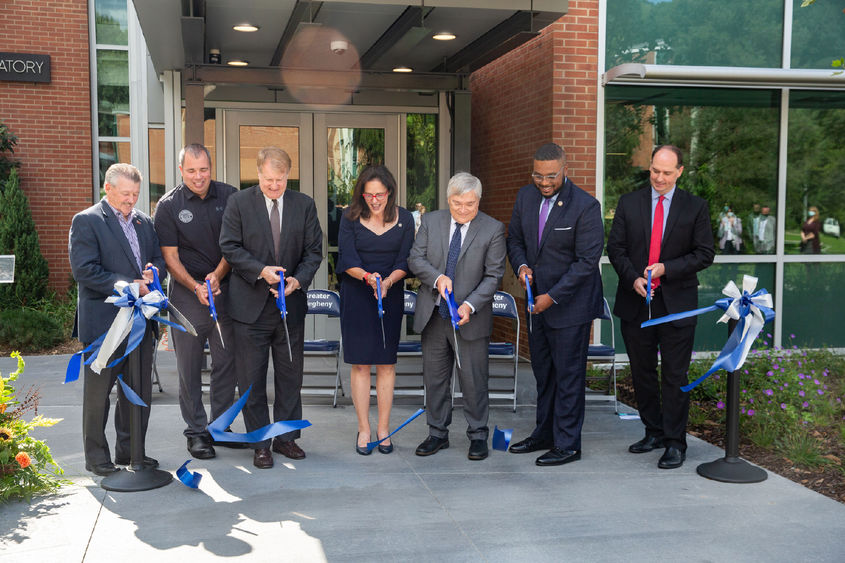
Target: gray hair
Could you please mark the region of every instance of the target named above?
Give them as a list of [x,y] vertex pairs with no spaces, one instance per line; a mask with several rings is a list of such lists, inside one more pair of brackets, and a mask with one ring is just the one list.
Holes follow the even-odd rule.
[[448,181],[446,196],[449,198],[462,195],[468,192],[473,191],[480,200],[482,194],[482,185],[480,180],[471,174],[464,172],[458,172]]
[[272,146],[261,148],[257,155],[257,167],[259,171],[264,164],[269,164],[271,168],[276,171],[284,171],[290,174],[292,166],[292,161],[287,152],[280,148]]
[[105,174],[105,182],[112,186],[116,185],[117,178],[122,177],[139,184],[142,182],[142,177],[138,169],[133,165],[126,163],[115,163],[108,168]]
[[184,166],[184,159],[186,154],[189,154],[195,158],[198,158],[201,154],[205,154],[208,160],[209,166],[211,166],[211,156],[209,150],[203,145],[199,143],[192,143],[182,148],[178,156],[178,159],[180,166]]

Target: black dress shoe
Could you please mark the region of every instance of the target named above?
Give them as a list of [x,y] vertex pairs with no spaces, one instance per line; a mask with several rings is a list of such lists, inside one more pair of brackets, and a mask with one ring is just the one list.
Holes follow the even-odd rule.
[[482,460],[488,457],[488,449],[486,440],[476,439],[472,439],[470,445],[468,453],[468,460]]
[[542,440],[529,436],[529,437],[521,441],[511,445],[508,450],[512,453],[530,453],[535,451],[551,449],[553,447],[553,443]]
[[685,459],[685,452],[681,451],[679,448],[670,446],[666,448],[658,463],[658,467],[662,469],[672,469],[681,467]]
[[[143,467],[147,469],[158,468],[159,464],[158,460],[150,457],[144,456],[143,461]],[[120,465],[125,465],[127,466],[131,464],[131,458],[115,457],[115,458],[115,464]]]
[[266,448],[260,448],[255,450],[253,463],[255,467],[262,469],[272,468],[274,463],[272,455],[270,449]]
[[[362,447],[358,445],[358,439],[361,433],[357,433],[356,435],[355,448],[357,453],[361,455],[370,455],[372,452],[372,450],[366,447]],[[379,448],[381,447],[380,445]]]
[[93,465],[86,463],[85,468],[88,471],[100,476],[106,476],[120,471],[120,469],[110,462],[103,462],[105,463],[97,464]]
[[275,437],[272,442],[272,451],[280,454],[290,459],[299,460],[304,459],[306,456],[305,452],[292,440],[281,440]]
[[644,438],[630,445],[628,449],[629,453],[645,453],[663,447],[663,438],[647,435]]
[[[212,438],[209,433],[210,441],[211,445],[220,447],[224,447],[232,449],[246,449],[251,447],[250,443],[240,442],[217,441]],[[232,431],[231,427],[227,427],[225,432],[231,433]]]
[[382,442],[383,443],[379,443],[377,447],[379,452],[383,454],[391,454],[394,448],[392,441],[390,444],[386,444],[386,445]]
[[209,438],[203,435],[196,436],[189,436],[187,439],[187,448],[189,452],[194,458],[201,459],[209,459],[215,457],[216,453]]
[[419,456],[427,456],[435,454],[438,450],[449,448],[449,443],[448,438],[440,438],[430,435],[415,449],[415,454]]
[[556,447],[536,459],[535,463],[539,466],[554,466],[561,465],[579,460],[581,459],[581,450],[566,450]]

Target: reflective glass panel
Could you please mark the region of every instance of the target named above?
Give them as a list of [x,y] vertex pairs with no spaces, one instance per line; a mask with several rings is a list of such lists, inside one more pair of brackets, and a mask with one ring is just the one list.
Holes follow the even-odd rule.
[[131,163],[130,141],[100,141],[98,145],[99,147],[99,162],[101,197],[105,195],[103,189],[106,171],[112,164],[119,163]]
[[211,180],[217,180],[216,171],[217,171],[215,159],[216,155],[216,133],[215,129],[216,123],[216,113],[214,108],[205,108],[204,115],[204,143],[212,157],[211,170]]
[[167,192],[165,166],[165,130],[162,128],[148,128],[148,135],[149,159],[149,173],[150,215],[154,214],[158,200]]
[[712,66],[781,67],[783,26],[783,2],[778,0],[747,0],[743,2],[728,2],[716,0],[607,0],[607,14],[606,69],[627,62],[654,64]]
[[419,217],[427,211],[437,209],[438,199],[437,183],[438,179],[438,149],[437,116],[433,114],[407,114],[407,185],[407,195],[405,205],[414,215],[417,228],[419,227]]
[[783,312],[783,346],[818,347],[845,347],[845,333],[842,329],[842,320],[845,315],[845,300],[834,296],[842,294],[842,284],[845,277],[845,263],[786,263],[784,267]]
[[[100,136],[128,136],[129,97],[128,51],[108,50],[97,50],[97,84],[98,106],[98,130]],[[118,131],[118,122],[121,118],[125,118],[125,131]]]
[[338,285],[334,267],[337,259],[338,243],[338,230],[342,212],[349,204],[359,174],[366,166],[384,164],[385,152],[384,129],[376,128],[354,128],[328,127],[327,132],[327,164],[328,182],[327,191],[328,219],[326,227],[328,239],[328,253],[327,260],[329,271],[329,289],[336,289]]
[[127,20],[127,0],[96,0],[95,5],[95,14],[96,42],[100,44],[119,45],[128,45]]
[[828,0],[818,1],[804,8],[801,7],[802,0],[793,0],[793,23],[791,53],[791,68],[815,68],[822,69],[831,68],[831,61],[845,56],[845,13],[845,0]]
[[300,187],[299,142],[299,131],[298,127],[240,125],[239,133],[239,165],[240,183],[239,188],[244,189],[258,184],[257,161],[258,150],[269,145],[281,148],[287,152],[292,162],[292,168],[288,176],[287,189],[299,191]]
[[[775,265],[771,263],[759,263],[731,264],[721,263],[712,265],[698,274],[700,284],[698,289],[699,307],[705,307],[713,305],[715,301],[723,297],[722,290],[731,279],[741,288],[744,274],[758,277],[757,289],[765,288],[774,295],[774,279]],[[694,348],[695,351],[717,351],[722,349],[728,337],[727,324],[717,322],[721,315],[717,311],[698,316]],[[618,278],[612,266],[608,264],[601,267],[604,294],[613,311],[618,283]],[[621,333],[619,317],[614,316],[615,342],[617,354],[626,353]],[[601,342],[610,345],[610,322],[601,320]],[[764,327],[763,335],[774,333],[774,326],[771,322]],[[770,336],[767,342],[772,343]]]
[[[608,86],[606,90],[605,125],[605,167],[604,200],[606,230],[609,231],[619,197],[623,194],[649,185],[649,169],[652,149],[659,144],[675,144],[684,152],[684,171],[678,182],[678,186],[706,199],[710,205],[711,222],[717,254],[772,254],[776,247],[774,221],[777,214],[777,166],[780,95],[778,91],[701,88],[637,87]],[[757,240],[763,208],[768,208],[769,214],[763,240]]]
[[784,251],[791,254],[845,254],[845,240],[842,236],[842,224],[845,220],[845,145],[842,141],[845,137],[845,93],[826,91],[791,91],[790,95],[787,170],[787,210],[785,222]]

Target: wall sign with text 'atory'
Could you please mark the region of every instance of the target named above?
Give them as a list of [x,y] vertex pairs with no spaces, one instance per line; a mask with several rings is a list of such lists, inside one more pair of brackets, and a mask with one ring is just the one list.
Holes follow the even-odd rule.
[[51,80],[51,62],[50,55],[15,53],[0,52],[0,81],[40,82],[49,83]]

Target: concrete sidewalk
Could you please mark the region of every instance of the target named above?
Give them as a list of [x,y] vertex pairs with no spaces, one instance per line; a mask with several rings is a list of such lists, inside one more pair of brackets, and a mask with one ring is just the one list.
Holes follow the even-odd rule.
[[[492,450],[489,459],[477,463],[466,459],[468,443],[461,409],[454,410],[450,448],[427,458],[414,456],[413,449],[428,434],[423,416],[396,434],[394,454],[363,456],[354,453],[355,414],[347,397],[335,410],[323,399],[306,398],[303,416],[313,423],[299,442],[309,457],[296,463],[274,454],[276,466],[269,470],[255,470],[250,450],[217,449],[217,459],[192,461],[188,468],[203,475],[198,491],[175,481],[160,489],[137,493],[107,493],[85,469],[80,439],[82,384],[61,385],[68,356],[26,357],[27,367],[17,386],[40,385],[43,398],[38,413],[65,419],[58,426],[40,431],[73,484],[56,496],[0,506],[0,561],[202,561],[240,557],[249,561],[678,561],[845,561],[845,506],[773,474],[760,484],[733,485],[710,481],[695,474],[697,464],[724,456],[724,451],[690,437],[686,463],[681,469],[666,471],[655,467],[660,453],[628,455],[626,446],[643,436],[640,421],[621,421],[607,405],[589,402],[583,438],[583,460],[562,467],[540,468],[534,465],[535,454],[517,455]],[[173,471],[189,458],[182,433],[173,352],[161,352],[158,361],[164,392],[155,390],[146,453],[160,460],[162,469]],[[533,428],[533,379],[527,366],[522,370],[518,412],[500,405],[491,409],[490,427],[513,428],[515,440],[525,437]],[[398,399],[392,418],[395,427],[420,407],[421,400]],[[6,376],[16,366],[10,358],[2,358],[0,372]]]

